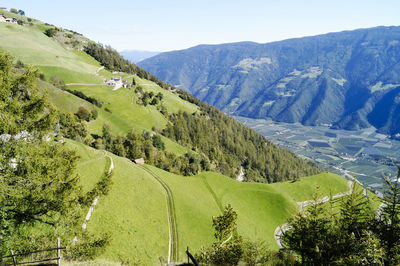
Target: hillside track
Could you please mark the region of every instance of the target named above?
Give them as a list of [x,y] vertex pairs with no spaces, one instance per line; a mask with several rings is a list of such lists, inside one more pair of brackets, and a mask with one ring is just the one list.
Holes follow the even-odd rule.
[[205,186],[212,196],[219,209],[221,213],[221,215],[224,211],[224,209],[221,201],[217,196],[213,189],[212,188],[209,184],[206,178],[203,175],[202,180],[202,181]]
[[[94,200],[89,209],[84,222],[82,225],[82,229],[86,231],[87,225],[93,213],[94,209],[97,204],[99,199],[99,195],[97,195]],[[99,158],[96,158],[97,160],[101,158],[107,157],[110,161],[110,164],[107,174],[111,174],[111,173],[114,169],[114,164],[113,160],[111,156],[106,153],[108,152],[103,151],[103,156]]]
[[[310,205],[318,204],[322,204],[327,202],[332,199],[332,200],[347,196],[351,194],[354,184],[354,182],[350,181],[348,181],[349,191],[345,192],[341,192],[336,194],[331,197],[326,196],[320,199],[314,200],[308,200],[300,202],[296,202],[299,207],[301,213],[304,209],[304,208]],[[284,248],[281,239],[283,234],[287,231],[291,229],[291,227],[286,223],[282,225],[281,225],[276,228],[274,233],[275,239],[279,248]]]
[[162,178],[149,169],[143,166],[137,165],[144,170],[156,179],[161,185],[165,191],[166,195],[167,205],[167,209],[169,229],[169,245],[168,260],[168,264],[172,262],[178,262],[178,235],[176,217],[176,213],[173,195],[171,190],[168,185],[164,182]]

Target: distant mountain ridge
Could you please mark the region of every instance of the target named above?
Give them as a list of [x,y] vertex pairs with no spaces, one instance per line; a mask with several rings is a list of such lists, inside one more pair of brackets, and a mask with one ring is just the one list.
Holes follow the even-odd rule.
[[135,50],[124,50],[119,53],[123,56],[123,57],[133,63],[137,63],[151,57],[156,55],[160,53],[160,52],[149,51]]
[[276,121],[297,122],[307,125],[328,124],[335,128],[352,129],[374,126],[384,133],[400,136],[400,27],[391,26],[346,31],[263,44],[248,42],[214,45],[202,45],[184,50],[163,53],[143,61],[137,64],[161,79],[187,90],[197,97],[213,105],[230,114],[255,118],[270,117]]

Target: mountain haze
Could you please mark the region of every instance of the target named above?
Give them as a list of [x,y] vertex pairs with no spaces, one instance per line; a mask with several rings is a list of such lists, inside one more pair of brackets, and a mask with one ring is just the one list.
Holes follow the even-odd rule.
[[394,135],[400,133],[400,64],[400,26],[362,29],[287,40],[263,44],[248,42],[214,45],[201,45],[185,50],[163,53],[140,62],[140,66],[167,82],[189,91],[195,96],[213,105],[230,114],[254,118],[263,118],[270,117],[276,121],[291,122],[299,122],[305,125],[329,124],[335,128],[354,129],[373,126],[383,133]]
[[123,57],[133,63],[137,63],[151,57],[156,55],[160,53],[158,52],[149,51],[131,50],[124,50],[119,53],[123,56]]

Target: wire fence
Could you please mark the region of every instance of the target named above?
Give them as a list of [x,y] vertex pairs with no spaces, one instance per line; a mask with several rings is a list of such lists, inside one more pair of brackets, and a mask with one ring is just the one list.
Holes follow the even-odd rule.
[[[13,250],[10,251],[11,255],[5,256],[1,258],[0,264],[6,266],[13,266],[27,264],[41,263],[45,262],[56,261],[56,265],[60,266],[61,264],[61,250],[66,249],[66,247],[62,247],[60,243],[60,239],[58,237],[57,240],[57,246],[54,248],[45,249],[41,250],[37,250],[29,252],[21,253],[14,254]],[[49,254],[49,257],[45,258],[33,259],[30,261],[22,261],[17,258],[19,257],[23,259],[30,255],[33,257],[32,258],[37,254],[42,253],[48,253],[51,251],[56,251],[56,257],[53,257],[54,255]]]

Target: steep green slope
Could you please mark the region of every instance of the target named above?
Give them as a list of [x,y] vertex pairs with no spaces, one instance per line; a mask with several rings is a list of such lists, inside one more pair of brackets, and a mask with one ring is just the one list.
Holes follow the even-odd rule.
[[[129,258],[133,260],[139,259],[144,264],[156,264],[160,256],[166,258],[168,251],[168,226],[166,214],[166,204],[162,189],[154,179],[127,159],[112,155],[114,166],[113,184],[108,195],[100,198],[87,227],[89,232],[111,232],[112,240],[105,253],[98,257],[113,261],[119,261]],[[68,146],[72,149],[77,151],[81,158],[78,165],[78,171],[81,177],[81,182],[84,188],[89,188],[98,181],[105,167],[109,167],[103,152],[74,141],[68,141]]]
[[220,174],[211,172],[205,172],[193,177],[185,177],[174,175],[151,166],[147,166],[161,177],[170,187],[174,195],[176,202],[178,224],[180,253],[184,252],[184,247],[188,246],[197,249],[212,239],[211,217],[220,214],[224,206],[230,203],[238,213],[238,227],[239,233],[250,239],[260,238],[266,241],[271,248],[277,248],[274,238],[274,229],[297,211],[297,202],[311,199],[319,186],[321,195],[334,194],[348,190],[347,181],[341,177],[330,173],[324,173],[314,176],[303,178],[299,181],[269,184],[245,183],[238,182]]
[[[304,178],[299,181],[271,184],[241,183],[220,174],[207,171],[196,176],[186,177],[175,175],[146,164],[146,167],[162,178],[168,185],[172,191],[175,202],[179,244],[179,259],[184,260],[186,245],[196,252],[200,247],[210,244],[213,240],[212,216],[220,215],[223,206],[231,204],[238,213],[238,232],[246,238],[263,240],[273,249],[277,248],[274,236],[274,231],[277,226],[282,224],[297,211],[296,202],[311,199],[318,185],[322,194],[334,194],[348,190],[347,180],[333,174],[326,173]],[[168,253],[168,227],[165,196],[160,184],[148,173],[124,158],[112,155],[115,168],[111,190],[108,196],[101,197],[88,224],[88,230],[94,232],[111,232],[113,240],[103,255],[99,258],[110,261],[118,261],[123,258],[139,259],[145,264],[154,264],[158,262],[158,258],[162,257],[166,260]],[[81,158],[79,163],[82,182],[87,187],[95,183],[96,179],[100,177],[102,170],[109,165],[101,152],[76,142],[68,141],[69,146],[77,150]],[[97,168],[97,172],[88,170]]]
[[56,74],[67,83],[79,82],[80,83],[91,83],[102,84],[102,79],[95,75],[96,71],[101,65],[83,52],[75,52],[67,49],[57,42],[48,37],[35,27],[27,25],[23,26],[7,23],[0,23],[0,48],[13,54],[17,59],[27,64],[32,64],[38,66],[44,73],[47,79]]

